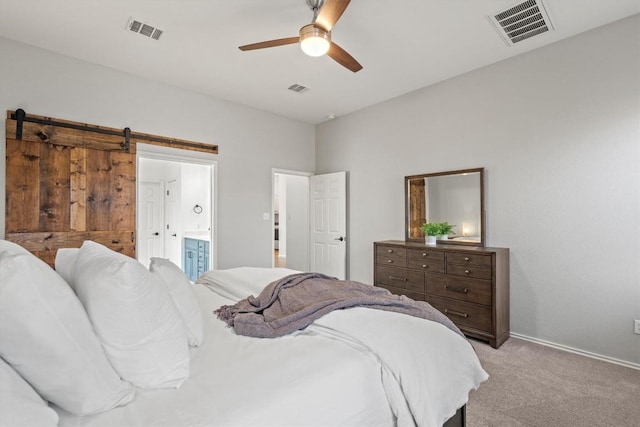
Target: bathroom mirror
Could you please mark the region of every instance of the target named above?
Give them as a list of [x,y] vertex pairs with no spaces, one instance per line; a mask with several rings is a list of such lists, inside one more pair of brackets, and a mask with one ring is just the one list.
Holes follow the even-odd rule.
[[428,222],[447,222],[453,226],[452,231],[444,240],[438,240],[438,243],[485,246],[484,213],[484,168],[469,169],[409,176],[405,176],[405,240],[425,243],[425,235],[419,227]]

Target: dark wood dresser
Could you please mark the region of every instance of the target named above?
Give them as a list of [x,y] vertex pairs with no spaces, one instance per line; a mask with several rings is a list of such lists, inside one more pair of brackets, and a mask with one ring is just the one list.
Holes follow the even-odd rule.
[[426,301],[449,317],[461,330],[465,335],[487,341],[492,347],[497,348],[509,338],[509,248],[478,247],[461,245],[443,245],[429,246],[419,243],[391,240],[387,241],[374,242],[374,285],[386,288],[396,294],[405,295],[413,299]]

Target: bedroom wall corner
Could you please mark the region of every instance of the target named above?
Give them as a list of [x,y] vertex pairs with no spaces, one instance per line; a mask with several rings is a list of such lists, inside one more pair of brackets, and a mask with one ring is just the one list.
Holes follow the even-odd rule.
[[640,139],[640,14],[468,73],[316,126],[316,173],[334,170],[350,171],[350,244],[349,265],[352,280],[373,281],[373,241],[389,239],[403,239],[404,213],[403,177],[408,175],[485,166],[486,173],[487,245],[511,248],[511,329],[514,333],[640,365],[640,336],[633,334],[633,318],[640,318]]

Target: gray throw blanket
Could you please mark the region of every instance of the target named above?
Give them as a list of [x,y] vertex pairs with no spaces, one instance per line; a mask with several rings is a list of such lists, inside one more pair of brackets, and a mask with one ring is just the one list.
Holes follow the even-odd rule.
[[237,334],[255,337],[271,338],[285,335],[309,326],[313,321],[334,310],[355,307],[365,307],[402,313],[429,320],[438,322],[462,336],[460,330],[443,314],[424,301],[416,301],[404,296],[394,295],[384,288],[376,287],[353,281],[344,281],[317,273],[301,273],[287,276],[266,286],[258,297],[251,296],[231,306],[225,305],[214,311],[221,320],[234,327]]

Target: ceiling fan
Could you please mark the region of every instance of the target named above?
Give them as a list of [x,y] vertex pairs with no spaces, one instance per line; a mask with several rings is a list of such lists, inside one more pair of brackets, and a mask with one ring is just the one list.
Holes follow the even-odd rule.
[[363,68],[351,55],[331,40],[331,31],[333,27],[344,12],[349,4],[351,0],[306,0],[306,2],[314,14],[312,22],[300,28],[298,37],[283,38],[240,46],[239,49],[243,51],[253,50],[274,47],[292,44],[299,42],[303,51],[310,56],[321,56],[325,54],[340,64],[353,72],[357,72]]

